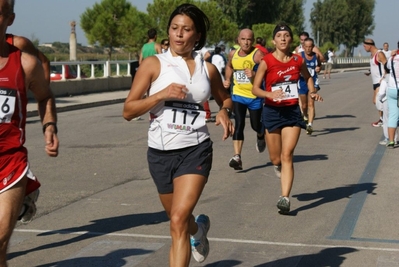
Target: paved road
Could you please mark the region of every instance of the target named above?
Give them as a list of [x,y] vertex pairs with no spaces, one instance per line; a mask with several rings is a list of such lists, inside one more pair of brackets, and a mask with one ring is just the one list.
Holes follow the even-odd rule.
[[[291,198],[292,211],[289,216],[278,215],[276,205],[280,190],[280,181],[274,175],[267,153],[258,154],[255,149],[255,135],[247,126],[243,155],[243,171],[233,171],[227,164],[233,152],[231,140],[221,141],[222,128],[209,124],[214,144],[214,162],[211,177],[194,213],[208,213],[212,224],[209,234],[211,253],[203,265],[192,261],[191,266],[225,267],[237,266],[288,267],[329,266],[371,266],[386,267],[399,266],[399,236],[397,223],[399,216],[396,211],[398,199],[397,166],[399,150],[388,150],[377,144],[382,137],[382,129],[370,127],[377,114],[371,102],[372,91],[370,78],[359,72],[334,73],[331,80],[321,80],[321,92],[326,102],[316,104],[317,118],[314,125],[315,131],[311,137],[303,132],[295,153],[295,180]],[[55,159],[47,158],[43,149],[43,140],[37,116],[28,118],[27,130],[29,155],[32,168],[43,184],[38,204],[38,215],[29,225],[18,225],[13,235],[9,254],[10,266],[69,266],[168,266],[169,236],[169,223],[163,211],[147,169],[146,156],[146,135],[148,121],[125,122],[121,116],[123,103],[59,113],[59,128],[61,143],[60,156]],[[59,107],[64,103],[85,101],[73,98],[58,99]],[[211,101],[211,107],[216,110],[215,104]]]

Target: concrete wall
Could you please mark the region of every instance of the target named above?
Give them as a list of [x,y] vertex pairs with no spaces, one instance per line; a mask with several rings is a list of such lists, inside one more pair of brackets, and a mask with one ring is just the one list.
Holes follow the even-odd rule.
[[132,80],[132,76],[123,76],[119,77],[107,77],[91,79],[90,78],[77,80],[78,79],[72,79],[64,81],[52,81],[50,84],[52,90],[55,96],[60,96],[77,95],[84,94],[95,93],[128,89],[131,87]]
[[[111,77],[107,77],[91,79],[92,78],[80,79],[71,79],[63,81],[51,81],[50,86],[52,90],[55,97],[60,97],[74,95],[80,95],[84,94],[97,93],[130,89],[132,81],[132,77],[130,76]],[[33,99],[32,93],[28,90],[28,98]]]

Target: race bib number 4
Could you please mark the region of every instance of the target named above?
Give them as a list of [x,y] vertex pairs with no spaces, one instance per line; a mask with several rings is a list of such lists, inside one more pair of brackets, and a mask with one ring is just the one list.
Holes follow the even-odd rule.
[[234,72],[234,79],[235,79],[237,83],[242,84],[246,84],[251,83],[250,79],[247,77],[244,70],[238,70]]
[[163,114],[163,119],[161,124],[163,130],[169,132],[173,133],[177,133],[188,134],[202,127],[206,124],[205,118],[207,113],[203,110],[202,106],[196,103],[192,103],[176,101],[166,101]]
[[10,123],[15,110],[16,96],[16,90],[9,89],[5,88],[0,88],[0,123]]
[[296,82],[290,81],[289,82],[285,82],[281,83],[273,84],[271,88],[273,92],[274,91],[282,89],[281,90],[284,92],[285,96],[283,99],[274,100],[276,101],[280,100],[297,99],[298,97],[298,87]]

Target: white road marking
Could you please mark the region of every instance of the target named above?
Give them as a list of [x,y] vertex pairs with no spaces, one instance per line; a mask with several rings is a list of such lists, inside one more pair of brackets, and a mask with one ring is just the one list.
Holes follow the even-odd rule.
[[[249,244],[270,245],[279,246],[302,247],[330,248],[337,248],[348,247],[353,248],[359,250],[380,251],[393,252],[399,252],[399,248],[388,248],[368,247],[354,246],[350,246],[346,244],[338,245],[316,244],[294,243],[278,242],[255,240],[232,239],[222,238],[208,238],[208,240],[216,242],[221,242],[238,243]],[[70,231],[46,230],[24,229],[15,229],[14,232],[40,233],[55,233],[75,235],[82,235],[105,236],[109,236],[138,237],[143,238],[166,239],[170,239],[170,236],[154,235],[137,234],[117,233],[106,233],[94,232],[82,231],[74,232]]]

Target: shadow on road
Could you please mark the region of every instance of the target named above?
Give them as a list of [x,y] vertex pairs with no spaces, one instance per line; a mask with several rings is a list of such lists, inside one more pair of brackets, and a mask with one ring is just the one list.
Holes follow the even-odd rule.
[[116,232],[144,225],[150,225],[157,224],[169,221],[168,217],[164,211],[153,213],[147,213],[127,215],[107,218],[91,221],[91,224],[82,226],[50,231],[43,233],[37,235],[40,236],[46,236],[58,234],[75,234],[76,236],[70,239],[44,245],[24,251],[13,252],[8,255],[8,259],[10,259],[36,251],[69,245],[83,240]]
[[360,184],[353,184],[341,187],[334,188],[330,189],[321,190],[313,193],[304,193],[291,196],[299,201],[309,201],[316,200],[316,201],[308,204],[290,212],[290,215],[294,215],[301,211],[310,209],[335,201],[345,198],[350,198],[351,196],[360,192],[366,192],[364,193],[375,195],[373,192],[376,187],[377,183],[364,183]]
[[359,127],[350,127],[346,128],[326,128],[319,130],[314,130],[312,136],[318,136],[330,134],[342,132],[351,131],[359,130],[361,128]]
[[[310,161],[328,160],[328,156],[324,154],[317,154],[313,155],[294,155],[293,159],[294,163]],[[237,173],[245,173],[258,169],[265,168],[269,166],[273,166],[270,161],[268,163],[251,167],[243,170],[237,171]]]
[[356,116],[348,114],[346,115],[327,115],[323,117],[315,117],[314,120],[330,119],[348,118],[356,118]]
[[203,267],[231,267],[239,265],[243,262],[235,260],[234,260],[222,260],[224,261],[220,261],[208,264]]
[[346,258],[342,256],[342,255],[359,251],[353,248],[347,247],[337,247],[335,248],[328,248],[323,250],[316,254],[311,254],[294,256],[259,265],[254,266],[257,267],[285,267],[289,266],[302,267],[311,267],[309,266],[316,267],[335,266],[337,267],[342,265]]
[[76,258],[63,260],[64,261],[55,262],[37,266],[38,267],[60,267],[83,266],[87,267],[92,266],[106,266],[121,267],[127,265],[127,261],[123,259],[132,256],[138,256],[154,252],[150,250],[136,249],[121,249],[109,253],[103,256],[97,256]]

